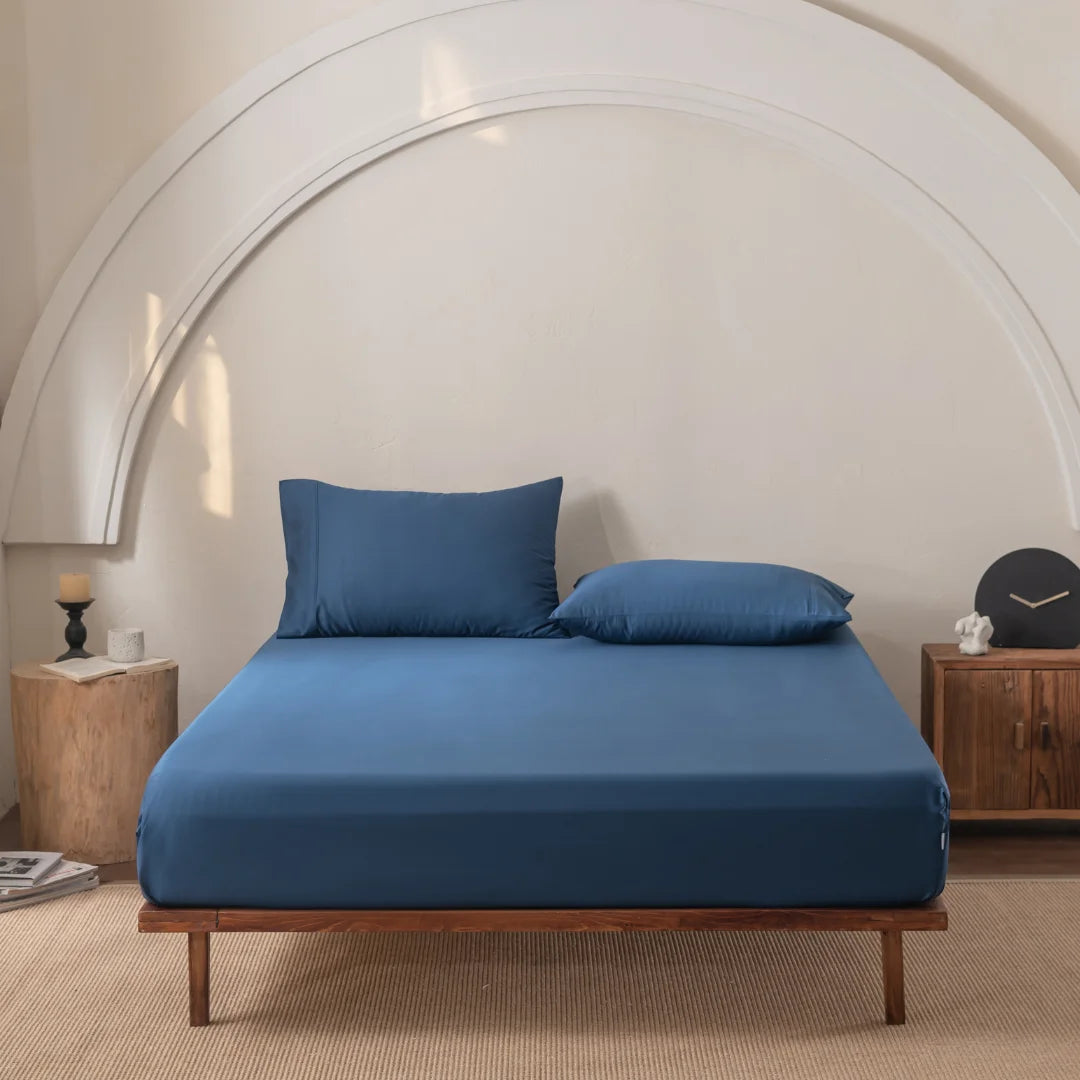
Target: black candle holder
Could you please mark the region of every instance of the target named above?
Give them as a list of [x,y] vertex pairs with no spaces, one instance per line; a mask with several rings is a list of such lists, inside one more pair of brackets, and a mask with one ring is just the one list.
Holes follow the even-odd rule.
[[75,658],[88,658],[94,655],[83,648],[87,637],[87,630],[82,621],[82,616],[85,610],[95,601],[91,598],[86,601],[72,602],[57,600],[57,604],[68,614],[68,622],[65,628],[65,640],[69,648],[65,653],[57,657],[57,662]]

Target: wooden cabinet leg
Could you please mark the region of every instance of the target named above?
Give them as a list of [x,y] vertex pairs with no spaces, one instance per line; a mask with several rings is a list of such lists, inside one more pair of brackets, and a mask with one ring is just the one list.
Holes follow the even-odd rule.
[[205,1026],[209,1024],[209,932],[188,932],[188,962],[190,1026]]
[[905,1023],[904,972],[902,930],[886,930],[881,932],[884,993],[886,1023],[892,1025],[900,1025]]

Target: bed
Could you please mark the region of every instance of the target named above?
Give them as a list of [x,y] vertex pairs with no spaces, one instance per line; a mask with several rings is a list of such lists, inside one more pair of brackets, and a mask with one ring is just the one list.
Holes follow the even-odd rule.
[[164,755],[148,781],[139,824],[138,873],[147,901],[139,928],[188,933],[192,1024],[208,1022],[209,933],[234,930],[385,930],[806,928],[882,931],[887,1021],[904,1022],[902,931],[946,928],[941,900],[948,852],[948,792],[937,764],[851,631],[844,626],[816,643],[784,646],[612,645],[581,637],[544,639],[359,637],[270,640]]

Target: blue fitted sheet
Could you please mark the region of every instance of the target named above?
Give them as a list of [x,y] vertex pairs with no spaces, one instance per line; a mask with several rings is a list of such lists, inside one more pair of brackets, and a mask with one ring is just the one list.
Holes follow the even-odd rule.
[[164,906],[343,907],[510,907],[899,905],[927,900],[943,888],[947,854],[948,793],[939,767],[850,630],[844,627],[822,642],[790,646],[616,645],[585,639],[353,638],[270,640],[166,752],[148,781],[139,824],[138,873],[146,897]]

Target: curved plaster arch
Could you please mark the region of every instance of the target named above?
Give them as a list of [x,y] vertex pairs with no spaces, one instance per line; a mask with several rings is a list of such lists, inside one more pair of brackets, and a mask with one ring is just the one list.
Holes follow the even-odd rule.
[[1080,308],[1072,294],[1080,275],[1080,196],[1045,157],[1006,121],[928,62],[888,38],[802,0],[393,0],[319,32],[259,66],[193,118],[146,163],[111,203],[66,271],[37,326],[18,373],[0,433],[0,503],[6,542],[115,543],[119,536],[127,482],[149,407],[186,332],[244,259],[274,230],[330,185],[407,144],[468,122],[531,109],[597,103],[670,109],[745,127],[795,146],[895,208],[969,275],[1001,322],[1039,395],[1054,434],[1073,524],[1080,529],[1080,412],[1071,386],[1080,366]]

